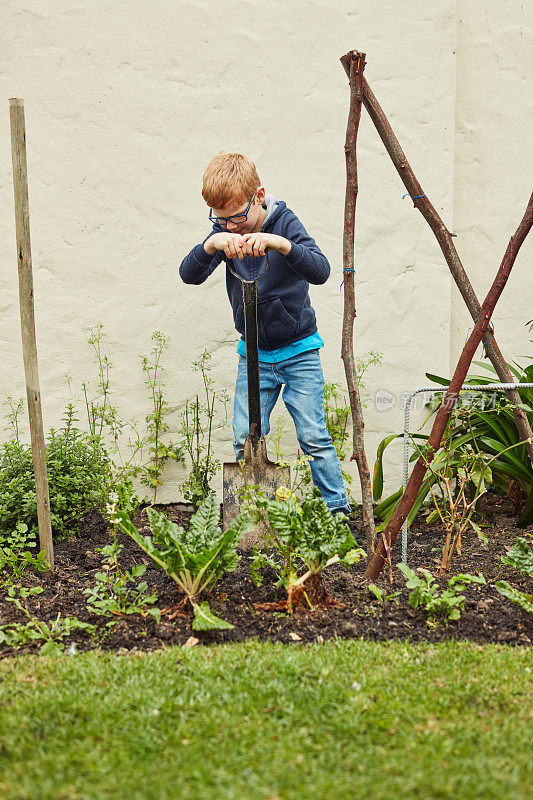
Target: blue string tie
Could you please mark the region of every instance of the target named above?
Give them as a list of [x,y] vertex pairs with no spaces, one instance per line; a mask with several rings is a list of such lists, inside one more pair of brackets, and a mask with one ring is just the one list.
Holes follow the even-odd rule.
[[[486,343],[482,341],[482,358],[483,358],[487,357],[485,351]],[[492,322],[490,322],[489,325],[492,334],[492,338],[494,338],[494,326]]]
[[[481,357],[484,358],[486,357],[485,349],[486,343],[482,341],[482,350]],[[494,338],[494,325],[491,320],[489,323],[490,332],[492,333],[492,338]],[[467,335],[465,339],[465,345],[472,330],[472,328],[468,328]],[[478,318],[474,318],[474,324],[476,323]]]
[[[417,199],[420,199],[426,195],[424,194],[419,195],[419,196],[411,198],[413,201]],[[402,196],[402,199],[405,199],[405,197],[410,197],[409,193],[407,193]]]
[[[351,272],[351,273],[355,273],[355,269],[349,268],[345,269],[343,269],[343,274]],[[344,278],[340,286],[339,290],[340,292],[344,283]]]

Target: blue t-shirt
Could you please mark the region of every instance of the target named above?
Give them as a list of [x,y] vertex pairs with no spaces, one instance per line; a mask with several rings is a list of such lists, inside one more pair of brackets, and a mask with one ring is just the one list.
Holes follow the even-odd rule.
[[[309,336],[280,348],[273,350],[266,351],[259,348],[258,353],[259,361],[267,363],[278,363],[286,360],[304,352],[317,349],[324,347],[324,343],[317,331]],[[246,341],[240,340],[237,346],[237,352],[241,355],[246,356]]]

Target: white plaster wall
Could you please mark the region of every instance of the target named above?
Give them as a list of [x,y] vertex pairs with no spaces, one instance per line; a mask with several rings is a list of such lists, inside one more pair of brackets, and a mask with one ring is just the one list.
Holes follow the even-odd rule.
[[[532,188],[531,127],[533,99],[529,82],[533,51],[533,5],[519,0],[486,3],[479,0],[458,0],[457,55],[457,96],[455,154],[454,229],[457,235],[455,243],[480,301],[484,299],[499,267],[509,240],[523,216]],[[532,276],[533,238],[530,234],[521,249],[508,282],[493,315],[496,337],[505,358],[509,360],[532,355],[531,337],[524,323],[533,318],[533,283]],[[463,302],[454,286],[452,301],[451,359],[455,363],[472,323]],[[481,358],[481,347],[475,359]]]
[[[324,341],[323,364],[327,379],[344,381],[340,357],[342,233],[345,176],[344,139],[350,91],[338,57],[352,48],[367,51],[366,76],[391,122],[425,190],[448,224],[453,220],[457,17],[453,0],[357,3],[342,0],[277,2],[156,0],[132,3],[3,0],[0,95],[5,105],[0,132],[0,266],[3,290],[0,302],[1,390],[22,397],[24,389],[19,330],[9,131],[8,97],[25,99],[30,183],[30,204],[41,383],[46,427],[58,424],[68,394],[63,375],[70,374],[75,391],[96,375],[82,327],[103,322],[114,363],[115,401],[125,416],[143,417],[149,409],[138,354],[149,351],[151,331],[159,328],[173,340],[165,357],[167,393],[174,411],[170,421],[174,428],[186,398],[198,392],[198,376],[190,365],[205,347],[213,353],[213,378],[232,394],[237,340],[220,270],[202,287],[184,286],[176,275],[180,260],[208,231],[207,210],[200,194],[202,171],[218,149],[243,151],[253,157],[265,186],[294,209],[332,262],[332,276],[326,285],[310,289]],[[402,426],[400,393],[423,383],[425,370],[449,371],[451,282],[433,235],[409,200],[365,111],[359,134],[359,195],[357,215],[357,352],[380,350],[384,364],[367,375],[367,451],[372,464],[379,439]],[[377,412],[372,398],[379,388],[393,393],[397,403],[391,411]],[[218,457],[233,461],[230,428],[216,440]],[[161,499],[177,499],[180,474],[169,471]],[[400,448],[389,456],[389,489],[400,481]],[[286,445],[294,454],[295,436]]]

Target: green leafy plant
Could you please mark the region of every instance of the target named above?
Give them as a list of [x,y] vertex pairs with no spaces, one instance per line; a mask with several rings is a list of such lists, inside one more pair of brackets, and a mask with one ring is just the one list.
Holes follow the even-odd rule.
[[[76,630],[82,630],[89,634],[94,633],[95,626],[81,621],[75,617],[61,617],[60,612],[52,623],[48,623],[32,615],[25,607],[17,595],[17,587],[9,587],[7,595],[5,599],[11,601],[29,620],[25,623],[10,623],[0,626],[0,645],[5,645],[16,649],[37,641],[43,641],[40,651],[40,655],[60,655],[65,647],[63,640]],[[42,588],[36,587],[33,589],[23,593],[22,597],[42,592]]]
[[[486,491],[486,483],[493,481],[490,466],[492,460],[487,454],[477,451],[468,443],[452,448],[453,439],[449,434],[444,441],[437,464],[429,461],[424,448],[416,447],[427,468],[430,476],[433,480],[428,480],[429,489],[435,509],[426,517],[427,525],[439,519],[446,533],[441,562],[441,570],[450,570],[452,557],[455,551],[461,553],[462,535],[469,526],[475,530],[476,526],[471,519],[479,499]],[[470,499],[467,496],[467,489],[472,486]]]
[[169,460],[184,463],[183,451],[180,445],[172,442],[163,443],[163,437],[169,430],[167,418],[170,409],[164,393],[165,386],[160,376],[162,371],[161,358],[164,351],[168,346],[170,340],[159,331],[155,331],[152,335],[153,346],[150,356],[143,355],[141,358],[143,370],[146,376],[145,383],[149,390],[152,405],[152,409],[146,417],[147,429],[147,442],[150,459],[146,467],[146,475],[143,479],[148,486],[153,490],[153,498],[152,503],[156,503],[157,489],[161,482],[161,476],[165,465]]
[[[281,567],[273,560],[267,564],[276,570],[285,584],[287,591],[286,609],[290,612],[305,602],[310,608],[330,601],[323,585],[322,572],[328,566],[335,563],[343,563],[346,567],[355,564],[366,554],[357,544],[346,522],[344,514],[332,514],[318,489],[314,486],[301,503],[288,493],[278,490],[278,496],[285,499],[271,500],[255,487],[249,487],[245,493],[245,509],[252,517],[255,523],[262,523],[269,534],[269,543],[276,548],[280,556]],[[306,569],[298,576],[296,569],[296,558],[302,561]]]
[[[146,565],[137,565],[129,571],[121,571],[119,564],[119,558],[123,546],[117,542],[115,525],[114,543],[95,550],[104,556],[104,570],[95,574],[95,586],[85,589],[83,593],[87,595],[87,606],[90,611],[101,616],[119,616],[137,614],[154,616],[158,623],[161,617],[160,609],[152,607],[158,599],[157,592],[148,592],[148,584],[144,581],[137,584],[136,580],[144,575],[146,569]],[[113,621],[107,625],[114,625]]]
[[432,574],[426,569],[421,567],[417,570],[421,577],[404,563],[398,563],[398,568],[406,579],[406,587],[412,590],[409,597],[409,603],[414,609],[421,608],[425,611],[429,624],[436,624],[436,619],[443,619],[447,621],[458,620],[464,607],[465,596],[461,594],[469,584],[487,584],[484,577],[480,572],[477,576],[470,574],[459,574],[449,579],[447,587],[441,590]]
[[86,328],[88,336],[87,341],[93,351],[98,373],[96,388],[92,390],[91,384],[85,380],[82,385],[90,435],[102,437],[108,431],[116,445],[125,425],[125,421],[121,418],[116,407],[111,402],[110,372],[113,366],[110,355],[103,351],[103,340],[105,336],[102,322],[95,326]]
[[211,494],[200,505],[199,509],[191,518],[188,531],[170,521],[167,517],[151,508],[147,512],[152,532],[151,536],[141,534],[123,512],[117,512],[114,517],[123,532],[128,534],[148,555],[155,565],[163,569],[175,581],[185,594],[194,611],[193,630],[226,629],[234,628],[231,624],[215,616],[211,611],[207,602],[198,600],[200,595],[211,588],[224,573],[233,571],[239,562],[237,547],[243,536],[252,526],[249,517],[245,514],[239,515],[224,533],[219,526],[220,508],[215,495]]
[[[310,463],[313,459],[312,456],[304,455],[299,450],[297,456],[292,465],[286,458],[282,449],[282,439],[286,431],[286,419],[280,415],[275,420],[270,437],[270,443],[274,448],[274,460],[281,469],[285,482],[285,487],[289,494],[298,497],[302,499],[307,491],[309,486],[312,482],[312,478],[310,468]],[[260,487],[252,487],[255,491]]]
[[[99,437],[83,433],[76,425],[77,419],[73,404],[68,403],[63,419],[64,426],[58,430],[51,429],[46,439],[46,452],[50,499],[51,522],[54,536],[58,538],[68,536],[76,530],[81,516],[87,509],[94,507],[104,507],[109,498],[111,474],[111,461]],[[0,447],[0,533],[11,534],[19,523],[26,525],[28,536],[38,532],[37,508],[31,446],[20,441],[18,429],[11,418],[11,425],[14,435]]]
[[387,601],[392,601],[396,602],[398,598],[401,594],[401,591],[397,591],[387,595],[382,591],[379,587],[372,583],[367,586],[369,591],[383,606]]
[[[227,407],[229,396],[225,390],[214,391],[214,380],[210,377],[211,364],[211,354],[205,349],[193,363],[193,371],[200,373],[205,401],[201,402],[198,394],[194,400],[187,400],[181,416],[180,437],[180,446],[187,455],[190,466],[189,475],[180,487],[185,499],[198,508],[202,502],[212,491],[209,482],[221,466],[220,460],[213,456],[212,439],[215,430],[223,428],[227,423]],[[216,422],[217,417],[221,417],[223,412],[224,418],[220,422]]]
[[[471,479],[466,481],[464,497],[476,502],[476,474],[481,472],[484,463],[490,465],[490,471],[486,471],[484,481],[505,491],[522,510],[518,525],[523,527],[533,521],[533,470],[524,444],[520,439],[513,416],[512,407],[503,391],[486,392],[474,391],[459,396],[441,446],[435,454],[431,470],[426,474],[408,517],[408,525],[411,523],[438,481],[436,475],[444,473],[454,486],[462,481],[461,470],[470,459]],[[388,445],[404,434],[393,434],[384,438],[378,447],[373,480],[373,499],[379,502],[375,509],[376,518],[382,520],[382,529],[394,513],[402,493],[401,488],[383,500],[383,458]],[[498,381],[491,366],[482,362],[473,362],[493,374],[489,377],[469,374],[463,386],[473,388]],[[533,365],[522,367],[515,362],[508,366],[519,382],[533,382]],[[524,412],[533,426],[533,389],[519,389]],[[424,452],[423,445],[428,436],[414,433],[411,440],[419,444],[409,460],[414,461]],[[426,372],[429,379],[440,385],[447,386],[450,380]],[[439,393],[438,397],[430,403],[431,415],[440,405],[443,396]]]
[[[501,556],[501,561],[528,577],[533,579],[533,552],[524,537],[518,537],[517,541],[513,548],[507,551],[507,555]],[[518,605],[529,614],[533,614],[533,594],[527,594],[514,587],[506,581],[501,580],[495,583],[495,587],[498,592],[514,603]]]
[[0,584],[11,584],[19,580],[24,572],[30,569],[34,569],[43,572],[47,570],[49,565],[46,561],[44,550],[35,555],[29,548],[35,548],[36,544],[35,531],[28,531],[28,526],[22,522],[18,522],[11,533],[0,532]]
[[[83,395],[89,430],[92,436],[97,436],[106,443],[106,447],[112,455],[112,475],[110,493],[127,513],[133,513],[149,499],[139,497],[133,483],[134,478],[147,480],[148,474],[143,455],[148,442],[148,433],[142,433],[136,420],[123,417],[112,400],[111,372],[113,365],[110,353],[104,350],[105,333],[101,322],[87,329],[88,335],[87,341],[93,351],[93,359],[97,368],[97,377],[95,385],[87,381],[82,383]],[[71,379],[67,378],[70,386]]]
[[143,431],[138,422],[121,415],[112,398],[111,373],[113,366],[111,354],[104,349],[105,334],[102,323],[88,329],[88,342],[92,349],[97,370],[97,378],[94,385],[86,381],[82,385],[90,433],[104,438],[113,456],[112,491],[115,501],[128,513],[134,513],[139,507],[147,502],[148,498],[140,498],[134,485],[135,478],[152,490],[152,502],[156,501],[158,488],[161,484],[161,477],[165,464],[170,460],[183,462],[183,455],[176,443],[164,441],[164,436],[169,430],[167,419],[170,409],[164,394],[164,384],[161,379],[162,367],[161,361],[164,350],[168,347],[169,341],[159,330],[152,334],[152,350],[150,354],[140,356],[142,368],[145,375],[145,384],[148,388],[152,407],[145,419],[146,427]]
[[[456,433],[474,440],[477,449],[494,457],[491,467],[494,484],[507,493],[521,512],[518,523],[519,527],[524,527],[533,522],[533,469],[525,447],[519,436],[513,414],[513,406],[508,400],[503,390],[489,393],[469,393],[460,399],[464,412]],[[477,361],[473,363],[490,374],[488,375],[469,375],[466,380],[464,386],[473,387],[500,381],[492,365]],[[518,362],[514,361],[507,365],[513,375],[519,383],[533,382],[533,363],[522,367]],[[522,401],[521,407],[533,427],[533,389],[519,388],[518,392]],[[427,374],[429,378],[442,385],[448,385],[449,381],[439,376]]]
[[249,568],[250,578],[256,587],[260,587],[263,583],[265,569],[270,568],[275,572],[278,577],[278,581],[276,586],[286,586],[290,576],[295,570],[293,563],[294,559],[293,553],[289,548],[286,554],[287,558],[282,557],[281,561],[276,559],[271,555],[263,550],[263,546],[257,545],[253,549],[249,564]]

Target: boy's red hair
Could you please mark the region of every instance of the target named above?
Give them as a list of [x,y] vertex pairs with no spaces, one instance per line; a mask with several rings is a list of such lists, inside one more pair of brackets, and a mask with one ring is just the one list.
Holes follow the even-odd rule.
[[239,153],[219,152],[208,165],[203,176],[203,184],[202,195],[208,206],[217,209],[222,209],[229,205],[239,205],[249,201],[261,184],[254,163],[245,156]]

